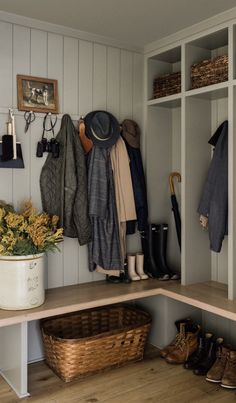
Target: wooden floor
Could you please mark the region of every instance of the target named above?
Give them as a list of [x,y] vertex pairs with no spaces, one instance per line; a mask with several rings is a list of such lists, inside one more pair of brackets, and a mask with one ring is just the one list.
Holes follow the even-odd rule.
[[231,391],[225,390],[217,385],[206,382],[204,378],[193,375],[191,371],[187,371],[181,366],[173,366],[169,365],[162,359],[159,356],[156,349],[148,353],[143,361],[129,365],[125,367],[104,372],[79,381],[75,381],[67,384],[59,380],[43,362],[29,365],[29,369],[30,387],[31,397],[22,399],[18,399],[4,380],[0,378],[0,403],[14,403],[18,402],[31,403],[96,403],[102,402],[107,403],[185,403],[192,402],[211,403],[225,403],[236,402],[236,398],[235,391]]

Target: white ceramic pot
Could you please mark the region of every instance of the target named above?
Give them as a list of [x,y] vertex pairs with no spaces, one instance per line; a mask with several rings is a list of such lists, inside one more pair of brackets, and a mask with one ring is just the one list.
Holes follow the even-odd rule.
[[44,280],[44,254],[42,254],[23,256],[0,256],[0,309],[13,310],[30,309],[42,305],[45,299]]

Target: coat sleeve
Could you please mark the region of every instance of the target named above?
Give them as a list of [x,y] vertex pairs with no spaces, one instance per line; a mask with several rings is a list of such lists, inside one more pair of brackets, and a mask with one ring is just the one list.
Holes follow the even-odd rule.
[[91,225],[88,213],[88,199],[87,176],[86,161],[84,151],[81,144],[77,133],[75,133],[74,140],[75,163],[76,167],[77,185],[74,202],[73,209],[73,217],[75,226],[77,231],[79,244],[82,245],[89,243],[91,240]]

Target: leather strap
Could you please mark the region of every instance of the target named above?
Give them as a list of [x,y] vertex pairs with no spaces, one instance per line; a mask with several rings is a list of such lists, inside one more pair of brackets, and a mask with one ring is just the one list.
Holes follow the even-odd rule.
[[92,149],[93,145],[92,141],[86,136],[85,131],[85,126],[83,118],[80,118],[79,123],[79,135],[81,143],[86,154]]

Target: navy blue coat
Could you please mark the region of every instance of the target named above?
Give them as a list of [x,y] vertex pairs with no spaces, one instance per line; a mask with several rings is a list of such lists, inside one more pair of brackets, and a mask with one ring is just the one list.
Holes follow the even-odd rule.
[[217,130],[216,132],[209,142],[211,144],[215,145],[215,149],[206,180],[198,209],[198,213],[204,216],[208,217],[208,221],[210,245],[210,249],[216,252],[220,252],[224,237],[228,232],[228,121],[224,121]]
[[[148,209],[147,198],[146,185],[143,167],[142,160],[141,152],[139,148],[135,148],[129,145],[125,139],[124,139],[129,157],[130,161],[130,166],[134,195],[135,204],[137,217],[138,230],[143,231],[147,229],[148,225]],[[136,227],[136,221],[127,221],[127,234],[131,234],[135,233]]]

